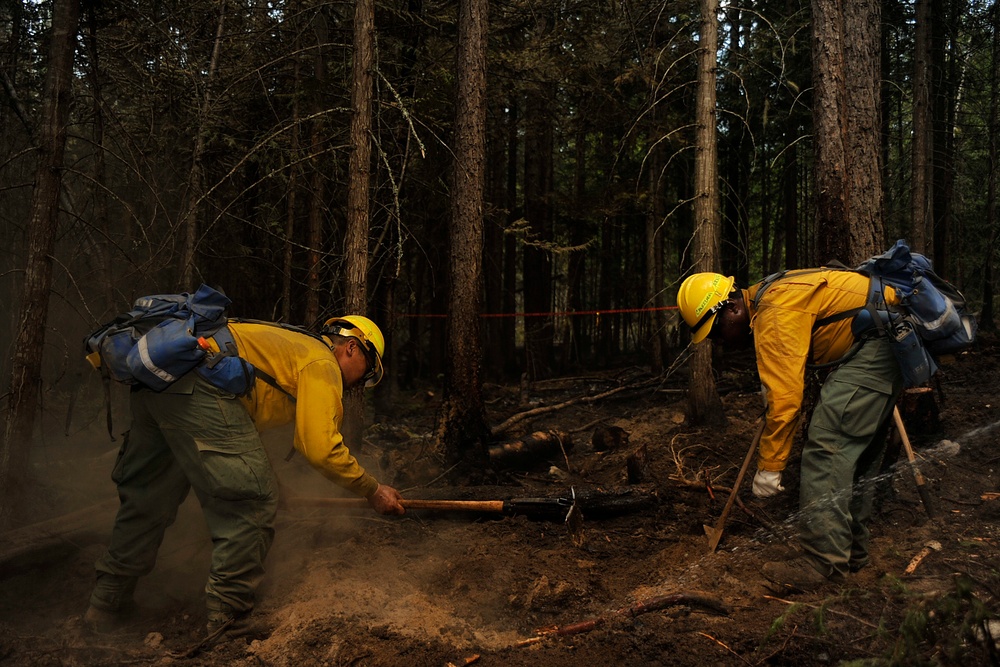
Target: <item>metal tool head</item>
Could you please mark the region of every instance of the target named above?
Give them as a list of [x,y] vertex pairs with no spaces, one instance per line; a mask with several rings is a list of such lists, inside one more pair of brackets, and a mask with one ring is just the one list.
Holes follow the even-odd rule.
[[571,493],[572,503],[566,515],[565,521],[571,540],[576,547],[582,547],[584,543],[585,539],[583,527],[583,515],[576,501],[575,489],[571,487]]

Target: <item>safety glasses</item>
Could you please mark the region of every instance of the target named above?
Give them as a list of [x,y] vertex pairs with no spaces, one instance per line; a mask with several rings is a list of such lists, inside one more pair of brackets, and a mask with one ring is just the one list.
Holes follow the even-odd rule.
[[358,346],[361,350],[367,362],[367,370],[361,382],[366,386],[373,386],[381,380],[382,374],[382,367],[376,351],[373,344],[361,329],[354,326],[345,321],[332,324],[325,329],[324,333],[354,338],[358,341]]
[[696,324],[692,329],[693,334],[699,330],[711,320],[712,320],[711,328],[706,337],[711,339],[718,335],[718,330],[719,318],[712,319],[720,310],[731,302],[727,299],[718,303],[708,310]]
[[361,381],[367,385],[368,382],[374,379],[378,371],[378,365],[377,360],[373,352],[369,350],[367,345],[363,342],[359,341],[359,347],[362,351],[367,363],[367,370]]

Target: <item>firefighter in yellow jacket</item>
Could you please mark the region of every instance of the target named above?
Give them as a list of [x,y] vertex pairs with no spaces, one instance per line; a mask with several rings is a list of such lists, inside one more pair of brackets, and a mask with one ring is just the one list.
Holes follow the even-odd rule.
[[[839,582],[868,563],[868,529],[873,489],[870,480],[877,473],[885,445],[886,426],[903,383],[900,371],[887,338],[876,337],[873,330],[854,336],[851,315],[864,306],[869,296],[869,278],[855,272],[830,269],[807,269],[787,272],[759,293],[764,281],[744,290],[735,288],[735,279],[714,273],[697,273],[685,279],[678,292],[678,305],[696,343],[708,338],[730,347],[754,347],[759,375],[767,405],[766,422],[759,446],[758,468],[753,481],[753,493],[758,497],[770,497],[784,490],[781,482],[801,415],[807,365],[835,365],[823,386],[808,429],[808,439],[803,447],[800,476],[800,555],[786,561],[766,563],[761,572],[774,583],[805,591],[829,582]],[[896,298],[889,287],[885,297],[890,303]]]
[[131,393],[132,423],[112,472],[121,501],[107,552],[96,562],[97,580],[83,622],[97,632],[114,630],[126,618],[137,579],[151,571],[166,528],[175,520],[179,505],[193,487],[202,507],[214,546],[206,594],[208,639],[216,639],[248,629],[255,592],[264,574],[263,563],[273,539],[278,487],[258,432],[294,421],[294,446],[315,469],[340,486],[366,499],[379,514],[403,514],[400,494],[365,471],[348,449],[341,433],[343,391],[355,386],[376,384],[383,375],[384,338],[373,321],[358,315],[327,320],[320,337],[270,324],[237,322],[228,325],[241,356],[258,371],[253,391],[242,399],[221,391],[192,371],[160,393],[142,388]]

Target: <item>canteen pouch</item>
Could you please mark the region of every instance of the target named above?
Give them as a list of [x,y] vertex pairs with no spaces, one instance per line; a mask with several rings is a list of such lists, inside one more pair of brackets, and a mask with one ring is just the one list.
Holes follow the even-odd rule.
[[904,320],[896,324],[895,330],[890,330],[890,338],[893,351],[901,371],[905,387],[912,387],[926,384],[937,371],[937,367],[930,353],[926,348],[920,336],[910,322]]
[[204,363],[197,367],[197,373],[204,379],[218,389],[236,396],[243,396],[250,393],[253,388],[255,380],[255,370],[252,364],[243,359],[233,352],[232,354],[219,353],[212,356]]

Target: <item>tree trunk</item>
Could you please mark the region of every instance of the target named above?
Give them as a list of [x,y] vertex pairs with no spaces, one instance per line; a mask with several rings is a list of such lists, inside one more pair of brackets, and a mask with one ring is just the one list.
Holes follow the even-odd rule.
[[[716,118],[716,57],[718,38],[718,0],[702,0],[699,48],[698,85],[696,100],[696,134],[694,211],[693,268],[696,272],[719,271],[720,258],[721,225],[719,207]],[[691,361],[691,382],[689,398],[689,416],[693,424],[720,424],[718,417],[723,411],[712,373],[711,344],[697,345]]]
[[455,137],[455,155],[450,242],[451,254],[449,313],[447,338],[449,351],[444,396],[439,423],[439,437],[449,458],[455,461],[467,456],[476,460],[484,460],[486,440],[488,436],[482,392],[480,319],[482,303],[483,194],[485,163],[487,0],[460,0],[459,11]]
[[50,294],[67,130],[71,100],[71,88],[76,37],[81,6],[78,0],[62,0],[54,4],[44,100],[41,114],[37,161],[28,230],[28,245],[20,313],[14,347],[3,439],[0,445],[0,530],[9,527],[16,511],[14,503],[20,497],[26,483],[29,467],[29,455],[41,387],[41,372]]
[[[367,274],[369,263],[368,245],[369,225],[369,198],[371,174],[371,132],[372,80],[374,17],[374,0],[356,0],[354,20],[354,44],[351,129],[352,148],[349,161],[349,175],[344,253],[345,277],[345,308],[347,313],[367,315]],[[347,443],[360,443],[365,424],[364,413],[363,386],[345,393],[343,431]]]
[[347,206],[347,220],[344,249],[346,310],[350,313],[363,314],[367,313],[367,274],[369,261],[368,244],[369,222],[369,198],[371,175],[371,125],[374,10],[373,0],[357,0],[355,4],[354,25],[354,44],[351,127],[351,145]]
[[872,255],[884,245],[879,128],[880,64],[879,52],[880,6],[876,0],[813,0],[813,59],[815,163],[817,229],[823,230],[818,239],[818,250],[822,263],[835,258],[852,266]]
[[930,0],[916,0],[915,46],[914,51],[912,158],[911,225],[909,240],[911,248],[922,253],[926,251],[929,224],[933,213],[931,180],[933,173],[931,169],[932,139],[930,119],[929,61],[930,57]]

